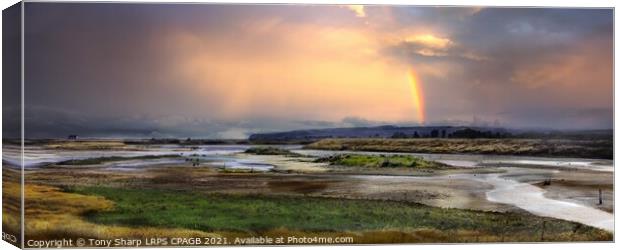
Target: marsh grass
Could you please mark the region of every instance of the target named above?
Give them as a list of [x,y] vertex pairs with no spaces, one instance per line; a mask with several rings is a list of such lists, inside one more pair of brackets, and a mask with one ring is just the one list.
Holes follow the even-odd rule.
[[182,228],[194,231],[216,232],[235,235],[264,235],[278,231],[304,235],[329,234],[348,234],[355,235],[358,243],[401,242],[455,242],[500,241],[541,241],[543,220],[545,223],[544,241],[572,241],[612,240],[611,234],[601,230],[566,221],[540,217],[525,213],[501,213],[439,208],[412,203],[387,201],[354,200],[322,198],[252,195],[206,194],[177,191],[128,189],[104,187],[76,187],[66,191],[90,197],[102,197],[115,203],[114,209],[92,210],[84,214],[86,219],[93,223],[117,227],[144,228]]
[[3,233],[11,234],[16,237],[16,242],[12,242],[7,238],[7,242],[18,246],[21,241],[21,191],[19,183],[19,171],[9,168],[3,168],[2,175],[3,178],[2,183],[2,229]]
[[[109,239],[123,237],[206,237],[216,235],[211,233],[180,228],[164,227],[133,227],[100,225],[84,220],[84,215],[97,212],[111,211],[114,207],[114,203],[100,196],[92,196],[63,192],[60,188],[28,183],[25,187],[25,239],[51,239],[85,237],[104,239]],[[19,221],[11,218],[19,218],[19,210],[4,210],[3,217],[3,230],[19,230]],[[20,192],[12,192],[15,190],[19,191],[19,183],[3,181],[3,199],[19,199]]]
[[373,155],[351,154],[341,154],[317,159],[318,162],[328,162],[332,165],[360,167],[370,167],[374,168],[387,167],[400,167],[422,169],[434,169],[445,168],[450,167],[444,164],[432,161],[425,160],[420,157],[405,155]]
[[557,139],[448,139],[444,138],[438,139],[423,138],[417,139],[392,139],[370,138],[343,138],[339,139],[324,139],[305,146],[310,149],[366,151],[391,152],[430,153],[440,153],[453,154],[457,153],[476,154],[517,155],[540,156],[556,156],[590,158],[613,159],[613,142],[611,139],[607,140],[579,140]]
[[82,140],[78,141],[66,140],[54,140],[50,141],[47,141],[39,143],[46,148],[51,149],[74,150],[111,150],[124,149],[128,147],[125,143],[121,141],[95,140]]
[[[302,198],[213,194],[209,195],[176,191],[131,189],[102,187],[76,187],[63,189],[44,185],[28,184],[26,188],[26,239],[54,239],[72,237],[87,237],[100,239],[159,237],[245,237],[258,235],[276,237],[349,236],[354,238],[354,243],[476,242],[491,242],[540,241],[541,223],[547,221],[544,241],[611,241],[613,235],[604,231],[574,223],[519,213],[492,213],[453,209],[443,209],[408,203],[320,198]],[[19,189],[19,183],[3,182],[4,199],[18,199],[19,192],[9,192]],[[9,222],[3,217],[4,231]]]
[[277,147],[269,146],[261,146],[259,147],[253,147],[246,150],[245,149],[245,153],[251,154],[262,155],[281,155],[295,157],[300,157],[304,155],[292,152],[289,150]]

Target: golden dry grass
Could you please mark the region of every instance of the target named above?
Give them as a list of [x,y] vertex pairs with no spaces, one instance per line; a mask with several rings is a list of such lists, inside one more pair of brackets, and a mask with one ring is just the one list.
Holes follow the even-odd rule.
[[571,140],[551,139],[547,140],[541,139],[433,139],[426,138],[414,139],[388,139],[366,138],[340,138],[338,139],[324,139],[306,146],[311,149],[364,151],[397,152],[428,153],[463,153],[486,154],[515,155],[548,156],[558,156],[611,159],[613,156],[613,142],[610,140]]
[[3,232],[15,235],[18,239],[21,232],[21,213],[20,215],[21,207],[21,191],[19,182],[15,182],[15,178],[7,176],[11,170],[5,169],[3,170],[2,193],[2,211],[3,209],[2,220]]
[[48,149],[76,150],[105,150],[120,149],[124,149],[128,147],[124,142],[120,141],[64,141],[60,140],[58,141],[54,141],[44,144],[43,146]]
[[[132,228],[128,227],[99,225],[85,221],[82,216],[87,213],[98,211],[105,211],[113,208],[113,203],[101,197],[62,192],[59,188],[41,185],[28,184],[25,188],[26,205],[25,216],[25,229],[26,239],[52,239],[70,237],[89,237],[103,239],[107,239],[123,237],[135,238],[150,237],[209,237],[215,234],[200,231],[170,228],[156,228],[150,227]],[[19,208],[4,211],[3,224],[11,228],[19,229],[19,221],[13,218],[19,218]],[[4,198],[11,200],[15,199],[19,200],[19,183],[3,181]]]

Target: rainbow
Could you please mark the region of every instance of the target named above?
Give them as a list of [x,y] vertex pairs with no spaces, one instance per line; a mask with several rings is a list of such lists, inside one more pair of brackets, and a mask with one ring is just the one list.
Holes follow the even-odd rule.
[[418,78],[414,71],[410,70],[407,75],[408,81],[410,83],[412,91],[412,95],[414,107],[416,109],[418,121],[423,124],[425,121],[425,111],[423,93],[421,86],[419,83]]

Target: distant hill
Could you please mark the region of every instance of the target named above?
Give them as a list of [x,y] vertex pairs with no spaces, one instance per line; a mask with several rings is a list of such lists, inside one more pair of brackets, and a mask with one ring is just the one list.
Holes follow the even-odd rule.
[[321,139],[332,138],[497,138],[506,137],[511,135],[508,130],[501,128],[470,127],[460,126],[423,126],[403,127],[387,125],[386,126],[368,127],[337,128],[302,130],[297,130],[284,132],[264,133],[252,134],[249,138],[250,143],[264,143],[268,144],[283,143],[310,143]]

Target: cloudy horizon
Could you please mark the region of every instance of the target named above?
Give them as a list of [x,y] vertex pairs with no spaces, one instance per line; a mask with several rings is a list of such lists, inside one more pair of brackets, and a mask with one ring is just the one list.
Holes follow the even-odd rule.
[[612,129],[613,123],[613,9],[420,7],[408,6],[276,5],[59,3],[25,3],[25,69],[26,137],[64,137],[68,134],[97,137],[167,137],[244,138],[250,133],[347,126],[394,125],[491,125],[511,128]]

